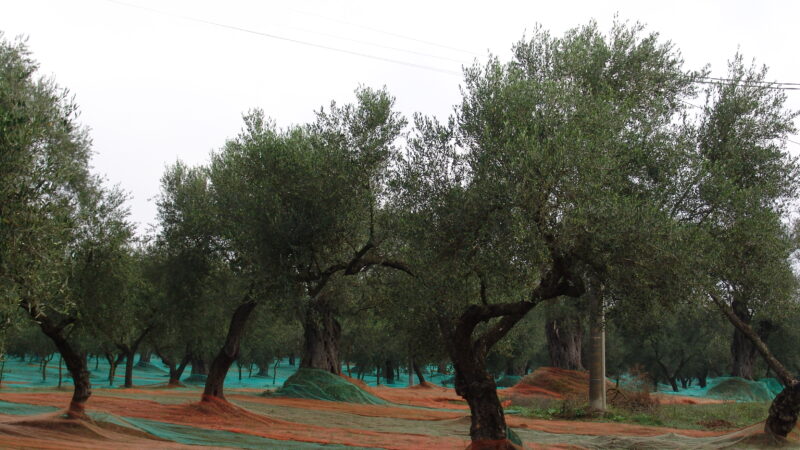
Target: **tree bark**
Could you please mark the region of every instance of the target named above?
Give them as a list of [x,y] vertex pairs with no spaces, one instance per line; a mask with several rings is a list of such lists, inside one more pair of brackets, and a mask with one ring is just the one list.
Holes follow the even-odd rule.
[[181,386],[180,379],[184,371],[191,359],[189,355],[185,354],[180,362],[176,365],[175,361],[170,358],[165,352],[160,351],[158,347],[155,347],[155,353],[169,369],[169,375],[168,386]]
[[419,384],[424,384],[425,382],[425,378],[421,368],[416,362],[416,361],[412,359],[412,365],[414,372],[418,378]]
[[[754,367],[757,354],[757,350],[751,341],[746,337],[744,333],[735,327],[733,334],[730,350],[731,352],[731,376],[740,377],[751,380],[754,379]],[[741,321],[749,326],[752,319],[752,314],[747,308],[744,302],[734,300],[731,305],[734,312]]]
[[88,367],[86,354],[78,351],[67,339],[64,334],[64,328],[73,321],[69,320],[57,326],[49,317],[39,313],[35,308],[27,308],[31,303],[23,302],[23,307],[39,325],[44,334],[52,340],[62,357],[73,380],[74,387],[73,394],[68,410],[68,415],[75,417],[85,417],[85,404],[91,395],[90,373]]
[[385,373],[386,383],[389,384],[394,384],[395,374],[393,363],[391,360],[386,360],[385,363]]
[[550,359],[550,366],[558,368],[572,370],[584,370],[581,360],[581,348],[583,332],[580,322],[577,318],[561,318],[547,321],[545,325],[545,332],[547,340],[547,346]]
[[137,363],[137,367],[149,367],[151,363],[151,357],[153,352],[149,350],[147,350],[140,353],[140,357]]
[[506,424],[502,407],[497,396],[496,387],[493,376],[485,369],[485,355],[473,352],[468,340],[465,345],[457,345],[456,350],[452,356],[455,369],[455,391],[468,402],[471,414],[471,421],[470,434],[472,441],[507,441],[508,445],[500,448],[513,448],[507,439],[506,432]]
[[304,352],[299,368],[312,368],[324,370],[337,375],[342,375],[341,366],[339,359],[339,344],[341,333],[340,325],[334,316],[334,312],[327,303],[323,297],[319,297],[309,303],[304,323]]
[[200,357],[191,357],[191,375],[208,375],[209,370],[204,359]]
[[182,375],[190,361],[188,355],[183,357],[183,358],[175,370],[170,370],[170,376],[168,384],[171,386],[181,386],[180,379]]
[[133,374],[133,368],[135,363],[134,361],[135,357],[135,353],[131,351],[132,352],[126,352],[125,356],[126,356],[125,376],[124,387],[127,388],[132,388],[133,386],[132,382]]
[[257,304],[254,300],[247,300],[236,308],[231,319],[225,343],[211,364],[206,381],[204,392],[202,397],[203,401],[208,401],[213,398],[224,399],[223,389],[224,385],[224,380],[231,365],[237,359],[240,347],[241,338],[244,332],[247,321],[250,315],[255,308]]
[[121,354],[116,356],[110,352],[106,352],[105,356],[109,364],[109,370],[108,377],[109,385],[113,386],[117,368],[119,364],[123,361],[125,355]]
[[765,426],[765,432],[778,440],[783,440],[795,428],[800,412],[800,383],[774,356],[763,341],[749,325],[740,319],[733,309],[721,299],[712,293],[710,297],[735,327],[752,342],[767,364],[776,374],[785,387],[783,391],[777,395],[771,404]]

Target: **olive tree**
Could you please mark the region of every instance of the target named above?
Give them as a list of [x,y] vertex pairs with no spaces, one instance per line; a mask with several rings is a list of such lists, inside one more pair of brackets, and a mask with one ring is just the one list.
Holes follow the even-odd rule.
[[[576,298],[588,293],[598,299],[611,294],[622,297],[629,288],[679,292],[685,268],[681,258],[689,230],[670,215],[670,204],[676,196],[675,176],[686,148],[678,122],[686,107],[680,100],[693,94],[695,74],[684,71],[679,53],[668,43],[662,43],[655,34],[643,35],[641,27],[616,24],[606,36],[593,23],[556,38],[541,30],[515,46],[513,60],[505,64],[493,57],[486,65],[466,69],[463,101],[447,124],[418,116],[407,154],[398,164],[397,208],[407,229],[408,259],[426,299],[436,303],[441,328],[456,371],[456,391],[470,404],[472,441],[506,441],[506,426],[493,379],[485,368],[488,351],[537,304],[562,296]],[[642,301],[667,298],[653,293]]]
[[92,393],[85,353],[80,350],[74,329],[81,326],[80,304],[94,294],[76,280],[91,272],[91,264],[102,264],[102,259],[127,247],[132,231],[124,204],[124,197],[119,191],[103,189],[100,181],[89,174],[90,143],[86,131],[77,123],[77,108],[66,91],[49,79],[36,77],[37,67],[23,42],[7,42],[0,37],[0,296],[4,308],[20,306],[58,348],[74,382],[74,390],[69,412],[82,416],[85,402]]

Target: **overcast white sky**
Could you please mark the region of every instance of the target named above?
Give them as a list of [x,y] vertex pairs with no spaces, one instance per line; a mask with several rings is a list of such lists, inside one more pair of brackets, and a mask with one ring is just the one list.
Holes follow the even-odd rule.
[[[43,74],[54,76],[59,84],[72,90],[80,107],[82,123],[90,128],[94,144],[96,170],[131,194],[132,217],[142,231],[155,220],[154,198],[165,166],[179,159],[191,164],[204,164],[210,151],[219,148],[241,128],[241,113],[258,106],[282,126],[310,121],[314,110],[332,101],[349,102],[356,85],[385,86],[396,96],[399,109],[410,118],[414,111],[446,117],[459,100],[460,68],[491,52],[505,58],[513,44],[538,23],[556,35],[594,18],[607,31],[616,12],[620,18],[644,23],[680,48],[690,69],[710,64],[714,76],[725,76],[727,59],[739,48],[745,57],[770,66],[770,78],[782,82],[800,82],[800,61],[797,57],[799,1],[581,1],[382,1],[372,0],[334,1],[312,0],[282,1],[230,0],[226,1],[86,0],[0,0],[0,28],[6,38],[25,35]],[[207,21],[252,31],[436,69],[422,69],[200,22]],[[791,108],[800,110],[800,90],[787,92]],[[800,152],[800,145],[788,143],[792,152]]]

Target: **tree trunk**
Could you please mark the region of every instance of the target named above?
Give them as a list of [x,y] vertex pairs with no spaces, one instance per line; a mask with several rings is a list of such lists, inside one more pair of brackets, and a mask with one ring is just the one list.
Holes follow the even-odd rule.
[[42,382],[46,382],[46,370],[47,362],[50,360],[47,358],[42,358],[40,364],[40,369],[42,378]]
[[60,389],[62,385],[62,372],[63,360],[63,356],[59,355],[58,377],[58,383],[57,387]]
[[288,361],[289,365],[293,367],[295,364],[295,357],[294,353],[291,353],[288,358]]
[[80,353],[68,341],[63,332],[66,325],[57,326],[52,323],[50,318],[38,312],[35,308],[27,308],[28,302],[22,302],[23,306],[38,323],[43,332],[52,340],[62,357],[73,380],[74,387],[73,394],[68,410],[69,416],[85,417],[85,404],[91,395],[91,389],[90,374],[85,353]]
[[[734,328],[730,349],[731,353],[731,376],[740,377],[751,380],[754,379],[754,366],[757,353],[755,346],[738,328]],[[737,300],[733,300],[732,305],[733,311],[742,322],[750,326],[752,315],[744,303]]]
[[770,407],[768,417],[765,423],[765,432],[778,440],[783,440],[795,428],[800,412],[800,383],[774,356],[763,341],[749,325],[742,320],[731,307],[714,294],[710,294],[711,298],[734,326],[752,342],[767,364],[776,374],[785,387],[783,391],[775,397]]
[[589,400],[590,408],[597,411],[606,411],[605,362],[605,342],[604,319],[602,291],[596,287],[588,291],[590,320],[589,359],[589,371],[590,375],[589,392]]
[[768,417],[765,424],[765,432],[777,437],[784,438],[795,428],[800,412],[800,383],[796,382],[794,384],[785,388],[773,401],[770,407]]
[[580,322],[577,318],[561,318],[547,321],[545,325],[545,332],[547,340],[547,346],[550,359],[550,366],[558,368],[572,370],[584,370],[581,360],[581,348],[583,332]]
[[472,340],[467,340],[464,344],[459,343],[453,346],[454,350],[452,357],[455,370],[455,391],[468,402],[471,414],[471,420],[470,435],[473,443],[499,442],[499,449],[513,448],[506,435],[506,424],[502,407],[498,398],[494,378],[485,368],[485,354],[475,353],[470,344]]
[[122,350],[126,357],[126,366],[124,387],[129,388],[133,387],[132,380],[135,354],[138,350],[140,345],[149,332],[153,329],[152,325],[142,330],[142,332],[136,338],[131,345],[117,343],[117,347]]
[[395,377],[395,373],[393,365],[393,362],[390,360],[386,360],[385,365],[385,372],[386,384],[393,384],[394,382]]
[[699,375],[697,378],[698,382],[698,386],[701,388],[705,388],[707,385],[707,376],[705,375]]
[[668,377],[668,380],[674,392],[679,392],[679,389],[677,383],[677,379],[674,377]]
[[192,357],[191,362],[191,375],[208,375],[209,371],[205,361],[203,358],[196,357]]
[[141,367],[145,368],[150,366],[152,364],[151,361],[151,357],[153,352],[149,350],[147,350],[140,353],[140,357],[137,363],[137,367]]
[[156,346],[155,352],[161,360],[169,369],[169,375],[168,386],[181,386],[180,379],[186,367],[190,361],[190,357],[188,355],[184,355],[178,366],[166,353],[160,351]]
[[133,386],[132,382],[135,353],[132,351],[130,351],[125,354],[126,358],[125,375],[124,388],[132,388]]
[[312,368],[324,370],[337,375],[342,375],[341,366],[339,359],[339,342],[341,334],[341,328],[334,316],[334,312],[321,296],[309,303],[306,313],[304,328],[304,352],[299,368]]
[[108,352],[105,356],[109,364],[108,380],[110,386],[113,386],[114,381],[117,367],[124,359],[124,355],[120,354],[116,356],[112,353]]
[[416,362],[416,361],[412,359],[412,366],[420,384],[424,384],[425,382],[425,378],[423,373],[420,367]]
[[225,343],[211,364],[208,375],[206,380],[205,389],[202,397],[203,401],[208,401],[212,398],[224,399],[223,389],[224,385],[224,380],[231,365],[235,361],[238,356],[241,338],[244,332],[247,321],[257,303],[253,300],[247,300],[246,302],[239,305],[232,316],[228,332]]

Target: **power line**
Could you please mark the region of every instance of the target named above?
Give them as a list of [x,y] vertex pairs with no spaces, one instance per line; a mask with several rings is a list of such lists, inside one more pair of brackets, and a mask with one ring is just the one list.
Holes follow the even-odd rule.
[[420,69],[452,75],[461,76],[460,72],[390,58],[340,48],[287,37],[222,23],[161,10],[139,5],[131,4],[117,0],[103,0],[107,2],[127,7],[145,10],[153,13],[171,16],[185,20],[256,35],[268,38],[292,43],[356,56]]
[[468,65],[469,63],[462,60],[408,49],[381,44],[337,35],[333,34],[310,30],[298,27],[284,25],[284,27],[298,31],[314,34],[322,36],[356,43],[369,46],[386,49],[394,51],[402,52],[414,55],[454,62],[464,65]]
[[[781,85],[796,86],[800,86],[800,83],[787,82],[783,82],[757,81],[752,81],[751,83],[765,84],[772,85]],[[736,81],[728,78],[714,77],[708,76],[706,77],[701,77],[702,79],[709,80],[725,82],[731,82]]]
[[371,27],[364,25],[350,22],[322,15],[317,13],[313,13],[305,11],[290,9],[292,11],[299,14],[317,17],[330,21],[340,23],[346,25],[363,29],[374,32],[407,40],[432,46],[463,53],[473,56],[479,56],[472,51],[421,39]]
[[758,87],[775,90],[789,91],[800,90],[800,84],[796,83],[763,82],[757,81],[746,81],[712,77],[704,77],[696,80],[695,82],[701,84],[713,85],[726,84],[733,84],[754,87]]
[[[351,55],[431,71],[452,75],[461,76],[460,72],[435,67],[336,47],[241,27],[157,9],[140,5],[132,4],[118,0],[103,0],[109,3],[148,11],[153,13],[170,16],[185,20],[256,35],[268,38]],[[755,81],[742,83],[738,80],[709,76],[698,78],[695,82],[701,84],[715,85],[722,83],[740,83],[746,86],[761,87],[783,91],[800,90],[800,83]],[[328,20],[404,39],[442,48],[461,52],[476,56],[473,52],[466,50],[370,27],[324,16],[319,14],[295,10],[291,10],[297,13],[318,17]],[[301,31],[372,46],[426,57],[440,59],[467,65],[467,63],[457,59],[371,42],[303,29],[295,27],[287,27]]]

